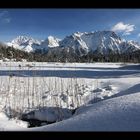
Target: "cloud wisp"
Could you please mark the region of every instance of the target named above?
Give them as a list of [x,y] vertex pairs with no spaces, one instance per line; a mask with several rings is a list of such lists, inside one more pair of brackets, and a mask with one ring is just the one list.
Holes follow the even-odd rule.
[[140,38],[140,32],[137,36]]
[[9,12],[5,10],[1,12],[0,13],[0,22],[3,23],[10,23],[11,21],[11,17],[10,19]]
[[125,24],[122,22],[120,22],[118,23],[111,28],[112,31],[119,32],[123,33],[123,35],[130,35],[133,30],[134,32],[135,25],[129,24]]

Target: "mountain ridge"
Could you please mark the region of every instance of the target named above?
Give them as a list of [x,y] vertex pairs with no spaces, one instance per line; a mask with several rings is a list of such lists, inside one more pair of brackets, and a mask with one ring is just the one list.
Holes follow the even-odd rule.
[[[34,52],[40,50],[43,52],[46,52],[53,48],[54,48],[59,51],[65,49],[66,52],[74,53],[80,56],[82,56],[87,54],[90,52],[98,54],[108,55],[111,52],[115,53],[114,54],[118,53],[120,54],[125,53],[129,53],[134,52],[138,50],[140,50],[140,44],[137,42],[130,40],[131,41],[127,41],[123,39],[114,32],[112,31],[96,31],[94,32],[83,32],[85,33],[80,32],[76,32],[68,36],[67,36],[63,39],[62,40],[52,36],[48,36],[45,40],[41,41],[34,39],[30,37],[24,36],[19,36],[15,39],[14,39],[10,42],[6,43],[7,45],[11,47],[11,46],[17,49],[18,49],[29,52]],[[69,51],[72,50],[71,52]]]

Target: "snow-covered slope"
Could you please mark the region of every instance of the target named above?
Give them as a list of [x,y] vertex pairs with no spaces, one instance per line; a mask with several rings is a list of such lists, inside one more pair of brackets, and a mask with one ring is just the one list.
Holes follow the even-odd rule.
[[40,44],[40,41],[34,39],[30,37],[24,36],[19,36],[13,40],[12,41],[7,43],[7,45],[15,48],[18,49],[29,52],[31,52],[39,48]]
[[125,53],[129,52],[127,53],[131,52],[130,53],[135,51],[140,50],[140,44],[137,42],[135,42],[131,40],[130,41],[124,42],[122,44],[123,48],[123,52]]
[[87,51],[87,52],[92,51],[100,51],[102,53],[107,53],[108,49],[110,49],[114,51],[120,51],[119,48],[119,44],[121,43],[121,39],[114,33],[110,31],[101,31],[103,32],[99,32],[83,33],[78,33],[80,32],[75,33],[72,35],[67,37],[62,41],[60,45],[64,47],[68,47],[69,46],[75,48],[80,48]]
[[71,118],[67,120],[46,126],[36,128],[32,128],[31,130],[44,131],[139,131],[140,129],[140,103],[140,91],[136,93],[122,96],[110,99],[90,105],[82,107],[77,110],[75,115]]
[[50,47],[50,48],[53,47],[58,47],[59,45],[59,41],[61,40],[52,36],[50,36],[45,40],[43,41],[41,45],[43,46]]
[[60,42],[60,46],[63,47],[67,47],[67,48],[71,47],[76,50],[82,49],[84,52],[94,52],[104,54],[109,54],[109,52],[118,53],[131,52],[139,49],[140,51],[140,46],[139,44],[134,42],[135,41],[125,41],[125,40],[120,38],[118,35],[111,31],[99,31],[95,32],[91,32],[87,33],[88,32],[82,33],[78,32],[66,37],[65,39]]

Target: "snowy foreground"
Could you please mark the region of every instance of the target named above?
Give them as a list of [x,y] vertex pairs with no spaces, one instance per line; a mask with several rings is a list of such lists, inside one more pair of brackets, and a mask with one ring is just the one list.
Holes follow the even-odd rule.
[[[107,63],[70,63],[46,63],[8,62],[1,62],[0,77],[0,89],[1,93],[0,102],[0,130],[3,131],[11,130],[20,131],[88,131],[140,131],[140,66],[136,64]],[[32,128],[28,128],[28,123],[17,118],[16,114],[26,113],[29,112],[28,118],[41,120],[51,122],[57,122],[54,123]],[[16,116],[9,120],[9,114],[10,110],[14,110],[15,115]],[[77,109],[73,115],[71,111],[73,109]]]
[[140,131],[140,92],[135,94],[127,95],[123,96],[96,103],[95,104],[82,107],[76,111],[76,114],[71,118],[58,123],[38,128],[32,129],[30,130],[45,131]]

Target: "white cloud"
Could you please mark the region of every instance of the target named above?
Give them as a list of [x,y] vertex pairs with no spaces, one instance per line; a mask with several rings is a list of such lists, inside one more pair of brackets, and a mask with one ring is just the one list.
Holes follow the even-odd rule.
[[4,10],[5,11],[0,12],[0,18],[6,15],[7,13],[8,15],[8,11]]
[[139,32],[138,37],[140,37],[140,33]]
[[2,20],[4,21],[2,22],[6,23],[10,23],[11,19],[12,18],[6,18]]
[[134,32],[134,29],[135,25],[129,24],[125,24],[122,22],[120,22],[118,23],[111,28],[112,31],[121,32],[124,34],[122,35],[130,35],[133,30]]
[[4,10],[5,11],[0,12],[0,22],[3,23],[10,23],[11,19],[9,16],[9,15],[8,11]]

